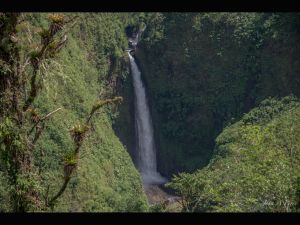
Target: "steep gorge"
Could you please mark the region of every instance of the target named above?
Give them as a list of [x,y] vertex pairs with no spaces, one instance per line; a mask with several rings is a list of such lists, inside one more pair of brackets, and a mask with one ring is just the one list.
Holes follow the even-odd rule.
[[[167,200],[169,196],[153,183],[165,183],[166,179],[172,182],[168,186],[180,194],[184,201],[183,210],[190,211],[295,211],[298,173],[299,127],[297,123],[299,116],[300,76],[300,30],[300,15],[296,13],[96,13],[83,14],[78,13],[78,22],[68,33],[67,45],[46,68],[48,74],[42,78],[43,90],[34,105],[43,115],[59,107],[64,108],[47,123],[45,132],[37,144],[36,163],[42,175],[40,191],[52,194],[57,190],[62,179],[60,170],[64,158],[72,149],[72,140],[69,133],[71,127],[83,120],[96,100],[122,96],[124,101],[118,106],[108,106],[102,109],[92,121],[91,132],[83,146],[78,169],[53,211],[68,212],[113,211],[149,211],[149,204]],[[39,39],[39,32],[47,26],[46,13],[27,13],[24,18],[27,22],[18,28],[20,33],[18,38]],[[10,211],[8,192],[3,168],[0,164],[0,211]],[[147,25],[137,48],[132,34],[138,30]],[[131,37],[129,46],[134,46],[134,53],[128,55],[128,36]],[[274,205],[265,205],[265,198]],[[150,193],[147,203],[145,192]],[[280,200],[272,199],[272,193]],[[285,174],[289,174],[291,178],[285,179]],[[242,175],[232,177],[236,172]],[[235,195],[229,190],[235,190]]]
[[224,127],[237,121],[246,113],[268,97],[279,97],[291,94],[299,96],[299,41],[300,34],[297,25],[299,21],[299,15],[290,13],[166,13],[156,14],[150,18],[136,54],[136,58],[144,77],[150,99],[150,109],[152,113],[158,149],[158,168],[163,175],[169,177],[181,171],[193,171],[206,165],[212,157],[216,137]]

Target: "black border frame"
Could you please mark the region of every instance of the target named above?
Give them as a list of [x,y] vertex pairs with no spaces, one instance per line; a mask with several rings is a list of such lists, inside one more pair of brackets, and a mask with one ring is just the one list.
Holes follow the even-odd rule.
[[[268,0],[263,1],[245,0],[75,0],[59,0],[1,0],[0,7],[0,12],[10,11],[37,12],[73,12],[77,11],[82,12],[156,12],[193,12],[220,11],[233,12],[237,11],[250,12],[271,12],[278,11],[283,12],[292,11],[299,11],[299,7],[296,0],[280,0],[282,1]],[[102,224],[118,222],[132,224],[153,224],[153,222],[162,223],[175,223],[191,225],[191,224],[232,223],[242,224],[246,222],[267,224],[269,223],[292,224],[293,221],[299,221],[299,213],[200,213],[30,213],[26,214],[6,213],[0,213],[0,218],[1,224],[31,224],[29,225],[46,223],[53,224],[70,224],[74,225],[81,224]]]
[[60,0],[1,0],[0,7],[0,11],[28,11],[51,12],[57,11],[71,12],[69,11],[92,12],[145,12],[154,11],[165,12],[169,11],[176,12],[224,11],[229,12],[237,11],[250,12],[267,12],[278,11],[282,12],[293,11],[299,11],[300,9],[299,4],[297,4],[297,0],[252,0]]

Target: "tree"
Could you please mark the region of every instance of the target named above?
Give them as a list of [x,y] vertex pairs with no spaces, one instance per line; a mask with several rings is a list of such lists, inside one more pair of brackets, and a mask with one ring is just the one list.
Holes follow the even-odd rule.
[[294,96],[288,96],[281,99],[270,98],[265,100],[258,106],[243,116],[241,120],[231,125],[227,126],[217,138],[213,156],[209,164],[205,167],[193,173],[181,173],[173,178],[167,186],[174,189],[182,198],[183,211],[190,212],[295,212],[299,211],[299,156],[300,134],[299,129],[300,107],[300,103],[298,98]]
[[38,30],[39,38],[35,38],[21,31],[24,30],[29,30],[27,15],[18,13],[0,13],[0,101],[1,105],[0,114],[0,168],[4,173],[7,179],[9,186],[9,194],[11,201],[11,207],[13,211],[22,212],[53,209],[57,200],[64,192],[78,164],[80,148],[90,128],[92,118],[96,111],[105,105],[121,101],[122,97],[116,97],[111,99],[99,100],[93,105],[91,110],[85,121],[73,126],[70,132],[74,142],[74,151],[65,157],[63,168],[64,179],[60,188],[54,196],[49,196],[48,192],[49,188],[44,189],[41,185],[41,178],[38,172],[38,166],[34,164],[35,158],[36,144],[44,130],[46,121],[55,113],[60,112],[62,108],[58,108],[44,116],[39,114],[37,109],[34,105],[34,101],[42,90],[43,77],[47,72],[47,66],[56,55],[64,46],[67,42],[66,27],[72,27],[76,22],[76,17],[68,18],[61,14],[50,14],[48,18],[49,22],[47,29],[36,27],[30,27],[37,32]]

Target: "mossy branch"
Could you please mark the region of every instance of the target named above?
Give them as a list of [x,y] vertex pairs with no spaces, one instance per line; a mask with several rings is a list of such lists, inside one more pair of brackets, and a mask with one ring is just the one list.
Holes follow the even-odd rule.
[[48,202],[47,198],[46,200],[46,206],[53,208],[56,200],[62,195],[66,188],[71,178],[70,175],[68,178],[67,176],[64,180],[64,182],[57,194]]
[[87,119],[86,123],[87,125],[90,121],[92,117],[97,110],[105,105],[113,103],[122,101],[123,99],[123,98],[119,96],[117,97],[112,98],[114,99],[99,100],[93,105],[92,109],[88,118]]
[[25,101],[23,108],[24,113],[30,106],[33,102],[37,96],[38,90],[39,88],[37,84],[37,74],[41,64],[44,59],[47,58],[47,53],[49,53],[48,56],[49,57],[61,49],[62,45],[64,44],[67,39],[66,36],[62,37],[60,42],[58,42],[56,46],[50,48],[49,46],[54,42],[54,38],[57,33],[63,28],[64,24],[64,16],[60,14],[54,14],[50,15],[48,19],[49,19],[51,23],[48,29],[47,30],[43,30],[39,33],[41,38],[41,43],[42,45],[39,51],[33,51],[30,56],[31,58],[30,62],[32,66],[33,70],[33,74],[31,78],[30,85],[30,92],[29,96]]
[[74,153],[65,159],[64,172],[64,181],[61,187],[57,193],[50,200],[46,199],[46,206],[53,208],[56,200],[63,194],[70,180],[73,173],[77,167],[79,156],[79,150],[83,142],[86,133],[89,129],[90,120],[97,110],[106,105],[122,101],[124,99],[121,97],[115,97],[111,99],[101,100],[99,100],[94,104],[88,117],[84,125],[80,124],[73,126],[73,127],[70,131],[73,138],[75,145]]

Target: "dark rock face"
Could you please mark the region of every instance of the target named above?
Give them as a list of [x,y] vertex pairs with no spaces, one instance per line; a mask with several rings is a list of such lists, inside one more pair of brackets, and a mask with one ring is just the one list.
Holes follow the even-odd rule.
[[126,34],[128,38],[130,38],[134,36],[134,34],[135,36],[137,32],[137,28],[134,26],[127,26],[125,29]]
[[[129,39],[128,43],[129,49],[130,49],[134,51],[136,50],[136,46],[137,44],[134,39],[130,38]],[[131,54],[131,51],[130,52]]]
[[134,56],[136,51],[135,48],[133,51],[133,49],[129,51],[132,56]]
[[153,206],[153,205],[160,204],[164,205],[165,208],[167,212],[180,212],[182,208],[181,203],[180,203],[182,199],[181,197],[175,195],[171,195],[168,193],[167,193],[157,185],[147,185],[144,187],[146,195],[148,199],[149,204]]
[[128,43],[129,49],[131,49],[135,51],[137,47],[139,40],[142,34],[146,28],[147,27],[145,27],[141,29],[137,28],[138,27],[128,26],[126,29],[126,33],[128,37]]

